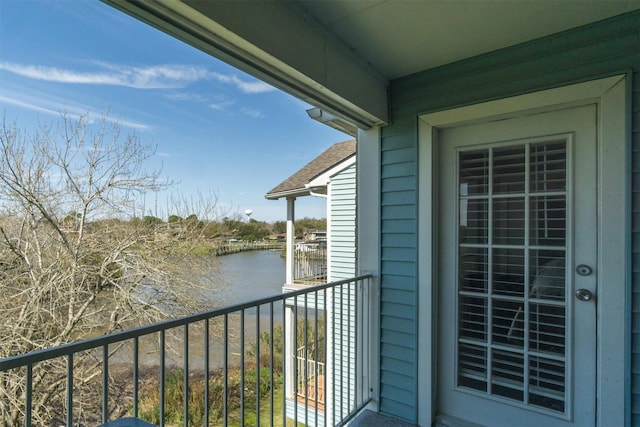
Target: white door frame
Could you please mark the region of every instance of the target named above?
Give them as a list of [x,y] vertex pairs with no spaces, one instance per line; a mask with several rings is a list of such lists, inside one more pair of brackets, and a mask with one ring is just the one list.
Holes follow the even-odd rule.
[[596,376],[597,426],[625,425],[625,345],[627,332],[626,317],[626,291],[630,266],[627,237],[630,233],[628,217],[629,205],[629,181],[627,119],[627,80],[625,74],[468,106],[422,115],[418,119],[419,174],[418,178],[419,230],[418,304],[426,309],[418,310],[418,417],[419,425],[430,426],[437,412],[437,321],[438,316],[437,273],[438,210],[437,201],[437,150],[438,130],[443,128],[507,118],[538,111],[551,111],[581,105],[596,104],[598,109],[597,128],[598,147],[597,156],[598,191],[599,221],[597,280],[600,284],[597,296],[597,372]]

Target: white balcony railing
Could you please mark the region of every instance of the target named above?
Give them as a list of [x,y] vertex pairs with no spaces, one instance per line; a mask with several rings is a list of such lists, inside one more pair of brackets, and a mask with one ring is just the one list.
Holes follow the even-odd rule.
[[296,353],[296,366],[298,374],[296,392],[298,400],[304,402],[305,398],[314,406],[318,409],[323,409],[325,402],[325,369],[326,363],[314,360],[315,348],[308,346],[301,346]]
[[319,242],[312,242],[296,243],[294,251],[294,267],[293,278],[295,284],[311,284],[326,283],[327,279],[327,253],[326,240]]

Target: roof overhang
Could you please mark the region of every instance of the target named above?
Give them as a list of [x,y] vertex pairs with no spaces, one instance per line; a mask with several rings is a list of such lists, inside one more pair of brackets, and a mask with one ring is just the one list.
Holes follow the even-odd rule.
[[[365,129],[390,122],[388,92],[389,82],[399,78],[585,25],[631,11],[640,9],[640,0],[584,0],[576,1],[556,0],[480,1],[468,0],[452,1],[430,0],[402,2],[391,0],[258,1],[144,0],[102,0],[133,16],[285,91],[356,127]],[[402,99],[409,104],[412,99]]]
[[356,156],[355,154],[336,165],[330,169],[315,177],[306,184],[306,187],[317,193],[326,194],[326,189],[330,182],[331,178],[340,172],[352,165],[356,163]]
[[351,50],[340,42],[294,2],[264,1],[201,1],[195,0],[163,1],[102,0],[107,3],[250,74],[311,104],[343,118],[354,125],[365,129],[375,125],[388,122],[387,107],[387,91],[388,81],[363,61],[355,58]]
[[300,197],[308,196],[311,194],[311,190],[307,188],[302,189],[298,189],[289,191],[285,191],[276,193],[271,193],[264,196],[268,200],[278,200],[282,198],[286,198],[288,199],[292,198],[294,199]]

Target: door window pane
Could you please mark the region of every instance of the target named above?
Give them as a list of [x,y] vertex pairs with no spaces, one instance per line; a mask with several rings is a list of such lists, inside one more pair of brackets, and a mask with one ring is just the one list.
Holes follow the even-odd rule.
[[566,382],[570,381],[566,369],[567,331],[570,327],[566,318],[567,209],[566,142],[553,140],[545,143],[523,143],[495,148],[476,149],[459,153],[458,190],[459,225],[458,232],[458,310],[457,385],[524,404],[559,412],[566,411]]
[[493,200],[493,213],[492,217],[493,227],[493,244],[518,245],[523,245],[525,236],[525,201],[524,197],[511,197],[509,198],[499,198]]
[[489,154],[487,150],[480,150],[478,151],[467,151],[460,154],[460,175],[459,179],[460,189],[460,194],[465,196],[486,195],[488,191],[489,163]]
[[460,226],[459,231],[461,241],[465,243],[477,243],[486,244],[488,239],[488,206],[487,199],[464,199],[460,201]]
[[486,248],[468,247],[461,248],[460,261],[459,266],[460,288],[462,291],[484,293],[488,291],[488,279],[487,275],[488,269],[488,256]]
[[525,145],[513,146],[493,149],[493,194],[514,193],[522,193],[525,189]]
[[566,191],[566,144],[564,141],[550,142],[530,145],[530,192],[536,192],[561,191]]

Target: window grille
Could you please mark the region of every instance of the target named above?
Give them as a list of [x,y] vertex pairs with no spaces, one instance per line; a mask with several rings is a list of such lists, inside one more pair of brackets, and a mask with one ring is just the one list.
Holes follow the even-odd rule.
[[457,386],[485,393],[489,395],[562,413],[566,411],[567,385],[570,381],[567,365],[566,273],[567,247],[567,144],[563,139],[544,142],[511,144],[507,146],[468,149],[458,153],[458,201],[459,205],[457,306],[458,310],[457,341]]

